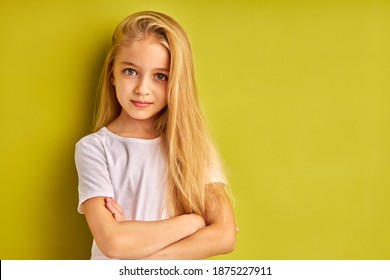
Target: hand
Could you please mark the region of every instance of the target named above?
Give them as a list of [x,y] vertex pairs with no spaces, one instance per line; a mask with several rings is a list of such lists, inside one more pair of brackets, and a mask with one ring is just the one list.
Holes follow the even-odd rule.
[[115,220],[119,222],[122,222],[126,220],[125,214],[123,210],[114,198],[107,197],[103,200],[105,201],[105,206],[112,214]]

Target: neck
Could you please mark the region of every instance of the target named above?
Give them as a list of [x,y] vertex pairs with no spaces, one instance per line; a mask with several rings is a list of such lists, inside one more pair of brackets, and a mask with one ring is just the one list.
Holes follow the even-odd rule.
[[125,137],[133,138],[148,139],[153,139],[158,137],[157,133],[154,128],[154,124],[155,120],[154,119],[142,120],[136,120],[130,117],[124,112],[122,111],[120,115],[106,127],[112,132],[118,135]]

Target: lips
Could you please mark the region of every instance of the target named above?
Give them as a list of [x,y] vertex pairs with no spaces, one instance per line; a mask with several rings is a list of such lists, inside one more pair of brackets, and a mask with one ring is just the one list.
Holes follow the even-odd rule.
[[143,101],[139,100],[131,100],[132,103],[135,107],[140,108],[145,108],[149,107],[152,103],[152,102]]

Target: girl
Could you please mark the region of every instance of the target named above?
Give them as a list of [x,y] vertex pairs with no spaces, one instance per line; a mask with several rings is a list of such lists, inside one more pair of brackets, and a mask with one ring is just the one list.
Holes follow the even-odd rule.
[[81,139],[76,145],[75,159],[79,178],[79,212],[84,213],[94,239],[92,247],[92,259],[118,258],[123,259],[201,259],[230,252],[235,248],[236,230],[233,212],[225,190],[225,181],[219,157],[206,129],[197,98],[191,49],[187,36],[181,26],[173,19],[163,14],[154,12],[141,12],[129,16],[120,23],[114,32],[112,45],[105,61],[100,84],[100,99],[93,133]]

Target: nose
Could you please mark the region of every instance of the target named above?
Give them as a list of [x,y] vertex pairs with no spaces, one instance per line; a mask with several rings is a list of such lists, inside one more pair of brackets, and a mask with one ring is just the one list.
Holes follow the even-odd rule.
[[135,93],[141,95],[149,95],[149,90],[150,92],[148,81],[146,77],[141,77],[139,80],[139,82],[136,87],[135,89]]

